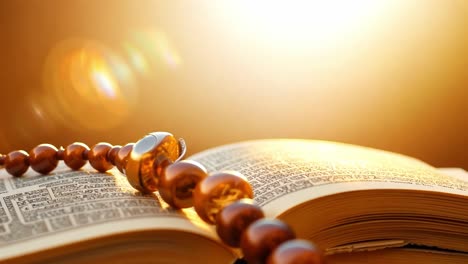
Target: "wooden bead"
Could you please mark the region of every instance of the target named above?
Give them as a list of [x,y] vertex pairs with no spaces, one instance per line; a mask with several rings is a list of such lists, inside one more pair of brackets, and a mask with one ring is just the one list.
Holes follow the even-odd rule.
[[207,177],[196,186],[194,193],[194,207],[199,216],[208,223],[214,224],[216,216],[224,207],[234,202],[244,198],[253,198],[253,191],[250,185],[244,176],[237,172],[218,172]]
[[83,151],[83,159],[87,161],[88,159],[89,161],[88,157],[88,154],[90,150],[88,149],[90,148],[86,149],[87,150]]
[[113,146],[110,150],[107,155],[107,158],[112,165],[115,165],[115,161],[118,153],[121,148],[121,146],[117,145],[115,146]]
[[285,242],[278,246],[270,255],[267,260],[267,264],[323,264],[324,260],[323,256],[320,250],[318,250],[316,246],[305,240],[297,239],[293,239]]
[[249,225],[259,219],[264,218],[264,214],[262,210],[259,206],[252,203],[252,200],[248,199],[243,199],[229,205],[223,209],[221,211],[217,216],[216,221],[216,230],[218,235],[223,242],[228,245],[232,247],[239,247],[240,243],[241,235],[246,229]]
[[29,166],[29,158],[28,153],[22,150],[18,150],[20,151],[14,151],[7,154],[5,160],[5,168],[9,174],[18,177],[22,175],[28,170]]
[[120,172],[124,173],[124,171],[130,155],[133,149],[134,143],[128,143],[119,150],[115,159],[115,165],[118,169]]
[[90,163],[93,168],[100,172],[105,172],[111,169],[114,166],[108,161],[107,157],[107,153],[111,150],[112,146],[108,143],[98,143],[91,148],[88,153],[88,159]]
[[249,264],[256,264],[265,263],[267,258],[277,246],[284,242],[296,238],[290,227],[282,221],[275,219],[260,219],[250,225],[242,234],[240,246],[245,258]]
[[32,169],[42,174],[47,174],[53,170],[57,167],[58,161],[57,154],[58,150],[55,146],[48,144],[40,144],[30,151],[29,156],[29,162]]
[[202,180],[207,177],[207,171],[200,163],[190,160],[184,160],[170,165],[164,170],[160,178],[159,187],[158,189],[161,196],[168,204],[175,208],[187,208],[193,206],[193,191],[198,183]]
[[63,147],[60,147],[57,152],[57,159],[59,160],[63,160],[64,158],[64,153],[65,151]]
[[76,143],[71,144],[64,150],[63,159],[65,164],[70,168],[74,170],[78,170],[83,167],[86,163],[87,157],[87,153],[89,150],[88,146],[83,143],[78,142],[74,142]]

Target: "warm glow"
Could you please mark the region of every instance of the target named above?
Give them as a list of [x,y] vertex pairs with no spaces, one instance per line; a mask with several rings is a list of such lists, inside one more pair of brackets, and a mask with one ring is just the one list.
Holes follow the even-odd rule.
[[92,144],[103,140],[120,144],[132,141],[149,132],[163,130],[185,138],[189,144],[188,154],[226,143],[259,138],[308,138],[341,141],[395,151],[417,157],[437,166],[468,166],[468,140],[459,131],[468,131],[467,101],[468,71],[468,0],[219,0],[179,1],[69,1],[41,1],[40,5],[26,5],[6,0],[1,32],[0,103],[6,112],[0,132],[0,151],[32,147],[43,141],[63,145],[78,140]]
[[274,46],[287,44],[294,47],[299,46],[303,49],[314,47],[324,47],[333,48],[332,44],[341,41],[346,41],[350,34],[362,34],[375,23],[389,5],[389,1],[357,0],[331,0],[325,1],[321,0],[299,1],[270,1],[266,0],[246,1],[230,1],[217,5],[222,16],[227,16],[231,27],[254,34],[256,38],[265,41]]

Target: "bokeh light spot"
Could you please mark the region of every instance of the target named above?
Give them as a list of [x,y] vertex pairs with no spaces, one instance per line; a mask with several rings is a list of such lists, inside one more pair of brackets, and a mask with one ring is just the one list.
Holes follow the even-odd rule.
[[108,97],[112,99],[116,98],[115,84],[114,82],[109,75],[101,71],[95,70],[97,71],[95,71],[91,73],[92,77],[95,82],[96,86],[97,87]]
[[123,45],[126,52],[131,66],[137,71],[142,74],[147,74],[148,72],[148,63],[146,59],[143,55],[141,51],[140,51],[132,45],[127,43]]
[[[163,66],[172,68],[176,68],[182,64],[182,60],[180,55],[175,46],[169,39],[169,37],[163,31],[151,30],[141,30],[133,32],[129,42],[124,45],[131,63],[137,70],[143,71],[147,71],[147,68],[152,65],[159,69]],[[146,54],[143,58],[142,54]]]
[[112,128],[123,122],[128,118],[136,104],[138,91],[134,75],[122,57],[108,47],[96,41],[77,39],[71,39],[59,43],[50,53],[45,65],[44,78],[44,87],[47,92],[47,96],[53,98],[54,104],[48,108],[49,115],[57,121],[73,128],[81,127],[86,129],[99,130]]

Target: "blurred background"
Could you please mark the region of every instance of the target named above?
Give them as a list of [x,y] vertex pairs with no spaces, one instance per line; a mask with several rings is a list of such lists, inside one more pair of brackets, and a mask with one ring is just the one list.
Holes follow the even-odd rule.
[[468,0],[419,0],[215,1],[171,1],[71,0],[63,1],[37,0],[0,2],[0,106],[2,110],[0,128],[0,154],[16,149],[29,149],[40,143],[47,142],[58,146],[80,141],[91,145],[99,141],[123,144],[134,141],[151,131],[168,131],[187,140],[190,153],[227,143],[251,139],[276,137],[322,139],[358,144],[402,153],[419,158],[436,166],[468,167]]

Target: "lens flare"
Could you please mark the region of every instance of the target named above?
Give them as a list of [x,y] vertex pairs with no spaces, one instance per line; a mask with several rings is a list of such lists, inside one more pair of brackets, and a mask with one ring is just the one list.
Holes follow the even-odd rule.
[[168,65],[174,68],[181,64],[181,60],[180,57],[174,48],[170,43],[168,39],[164,34],[160,33],[153,36],[155,43],[157,43],[157,49],[162,60],[163,61]]
[[128,118],[136,104],[138,91],[136,83],[137,77],[146,76],[151,76],[168,68],[173,69],[178,67],[181,63],[181,58],[175,48],[163,32],[151,29],[135,31],[118,45],[115,50],[97,41],[82,39],[68,39],[57,44],[51,51],[45,63],[43,81],[48,100],[52,102],[49,106],[44,106],[41,113],[35,113],[39,117],[46,115],[51,117],[59,123],[75,128],[79,126],[87,129],[98,130],[109,129],[119,124]]
[[144,55],[135,47],[129,43],[124,43],[123,46],[127,54],[130,65],[138,72],[142,74],[147,74],[149,70],[148,67],[148,62]]
[[42,120],[46,119],[45,118],[44,110],[42,109],[40,105],[34,102],[32,102],[31,105],[32,111],[34,115],[38,118]]
[[[150,62],[154,67],[159,68],[162,66],[168,66],[171,68],[176,68],[182,64],[182,60],[177,50],[168,37],[163,31],[149,30],[134,31],[129,42],[124,46],[127,51],[129,59],[134,67],[137,69],[144,67],[149,67]],[[145,57],[140,55],[145,54]]]
[[47,108],[49,114],[56,120],[74,128],[78,125],[87,129],[99,130],[112,128],[127,119],[136,103],[137,90],[133,74],[126,62],[111,49],[98,42],[78,39],[62,41],[52,50],[46,62],[44,74],[44,85],[49,97],[54,99],[54,103]]
[[116,84],[108,74],[102,71],[97,70],[93,70],[91,73],[91,78],[92,78],[94,82],[96,87],[100,89],[100,90],[103,94],[104,95],[111,99],[115,99],[116,97]]

